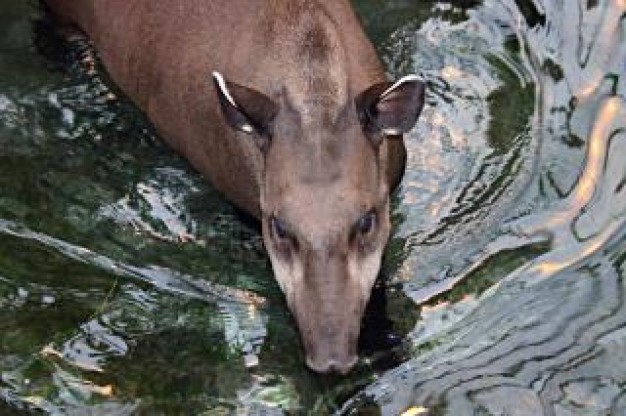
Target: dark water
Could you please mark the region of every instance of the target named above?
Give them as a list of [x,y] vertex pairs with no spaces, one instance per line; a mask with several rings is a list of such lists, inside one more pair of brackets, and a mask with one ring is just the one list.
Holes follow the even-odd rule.
[[[139,114],[110,90],[81,47],[69,48],[63,65],[53,58],[56,42],[50,39],[35,49],[33,21],[40,15],[35,2],[0,1],[0,413],[99,414],[256,414],[293,413],[499,415],[626,415],[626,223],[626,2],[622,0],[504,0],[464,1],[366,0],[354,2],[392,75],[420,72],[429,83],[427,104],[418,126],[406,140],[410,154],[408,169],[394,209],[395,232],[385,259],[386,297],[376,296],[389,321],[369,319],[366,344],[360,366],[348,378],[319,377],[304,368],[297,334],[269,267],[256,226],[237,215],[186,163],[160,144]],[[379,348],[394,335],[402,341],[394,348]]]

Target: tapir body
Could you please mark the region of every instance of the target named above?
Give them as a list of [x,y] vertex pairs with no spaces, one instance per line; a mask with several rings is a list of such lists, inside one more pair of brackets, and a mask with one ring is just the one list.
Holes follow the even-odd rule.
[[347,372],[356,362],[356,346],[362,314],[380,265],[380,259],[389,234],[389,191],[399,182],[404,168],[405,152],[401,136],[415,121],[423,103],[423,85],[414,79],[393,85],[388,79],[348,0],[46,0],[51,11],[61,22],[77,26],[91,38],[111,78],[147,115],[164,141],[182,155],[233,203],[262,221],[264,241],[277,279],[300,328],[308,366],[315,370]]

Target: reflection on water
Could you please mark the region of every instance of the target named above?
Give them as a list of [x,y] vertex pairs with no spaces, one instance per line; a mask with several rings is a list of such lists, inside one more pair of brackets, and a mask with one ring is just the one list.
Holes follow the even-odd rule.
[[[40,14],[31,3],[0,0],[0,189],[0,414],[29,410],[55,414],[272,414],[280,412],[418,414],[621,414],[626,412],[626,381],[624,281],[626,266],[626,85],[626,4],[623,0],[571,1],[527,0],[441,1],[354,1],[391,74],[421,73],[428,83],[427,103],[420,123],[407,139],[408,167],[393,215],[397,227],[386,256],[387,297],[377,299],[394,328],[388,339],[401,335],[402,343],[393,349],[368,346],[356,370],[347,377],[320,377],[304,369],[297,333],[272,276],[256,227],[233,211],[186,163],[159,144],[149,126],[129,104],[115,97],[94,69],[93,56],[80,41],[64,52],[54,39],[33,48],[33,19]],[[370,315],[368,335],[380,332]]]
[[[422,306],[422,319],[411,334],[416,356],[384,375],[344,406],[344,412],[377,404],[384,414],[415,414],[420,409],[437,414],[504,414],[525,415],[548,414],[623,414],[626,410],[625,390],[626,372],[624,365],[626,310],[624,306],[624,283],[626,252],[626,163],[626,117],[624,80],[626,56],[624,17],[626,6],[622,1],[581,2],[568,8],[559,2],[484,2],[473,18],[500,17],[501,30],[517,38],[522,59],[537,88],[532,141],[525,145],[536,150],[528,164],[533,167],[531,178],[520,195],[500,194],[496,203],[508,205],[510,212],[499,219],[500,234],[477,247],[467,246],[447,262],[467,261],[469,265],[448,276],[433,276],[434,284],[422,284],[411,266],[404,276],[412,298],[421,301],[437,296],[437,307]],[[536,245],[543,240],[548,246],[509,271],[488,261],[512,249]],[[486,274],[491,281],[477,296],[456,297],[453,291],[470,290]],[[482,226],[478,218],[465,216],[462,221],[471,221],[473,227]],[[446,240],[436,250],[449,254]],[[464,236],[465,242],[481,241],[471,236]],[[421,256],[419,244],[411,254]],[[470,258],[475,249],[483,252]]]

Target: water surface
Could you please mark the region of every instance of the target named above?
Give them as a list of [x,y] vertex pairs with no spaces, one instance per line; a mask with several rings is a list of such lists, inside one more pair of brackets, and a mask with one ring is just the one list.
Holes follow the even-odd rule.
[[410,159],[403,183],[394,198],[394,233],[383,264],[384,287],[378,289],[365,327],[360,364],[348,377],[319,377],[304,368],[298,335],[270,269],[256,225],[233,210],[187,163],[161,144],[144,118],[112,88],[86,45],[78,40],[65,49],[38,20],[41,14],[35,2],[0,1],[0,354],[0,413],[95,414],[235,414],[313,413],[588,415],[626,413],[626,309],[624,305],[624,279],[626,264],[626,85],[626,4],[623,0],[383,1],[354,1],[392,77],[416,71],[428,81],[427,103],[417,126],[406,139]]

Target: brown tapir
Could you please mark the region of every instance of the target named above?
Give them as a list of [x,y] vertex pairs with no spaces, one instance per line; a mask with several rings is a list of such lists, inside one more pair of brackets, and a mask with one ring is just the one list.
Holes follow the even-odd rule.
[[300,329],[308,367],[319,372],[346,372],[357,362],[357,341],[363,312],[380,267],[382,253],[389,236],[389,191],[401,180],[406,155],[401,135],[413,126],[423,106],[424,84],[412,75],[393,83],[389,81],[348,0],[45,0],[51,11],[61,22],[79,27],[92,39],[111,78],[146,113],[163,139],[211,181],[229,200],[261,220],[263,238],[277,279]]

